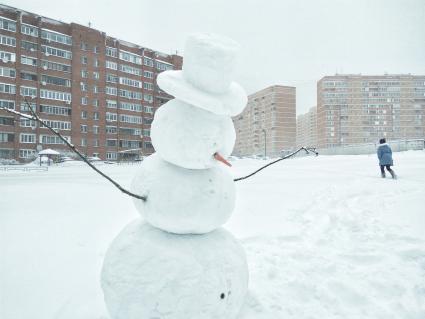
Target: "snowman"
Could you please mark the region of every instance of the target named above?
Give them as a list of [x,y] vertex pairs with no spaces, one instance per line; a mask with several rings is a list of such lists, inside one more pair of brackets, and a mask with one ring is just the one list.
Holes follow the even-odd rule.
[[114,240],[107,251],[102,269],[101,282],[106,305],[112,319],[232,319],[237,317],[248,289],[248,271],[246,258],[243,248],[231,234],[221,227],[231,216],[235,203],[235,185],[232,177],[225,165],[235,143],[235,132],[231,117],[242,112],[247,100],[244,90],[232,80],[236,56],[239,46],[233,40],[211,34],[195,34],[188,37],[185,47],[183,69],[179,71],[165,71],[158,76],[157,83],[162,89],[175,97],[156,111],[151,130],[151,137],[156,153],[145,159],[132,183],[132,192],[147,197],[146,201],[135,199],[135,206],[143,218],[135,221],[126,226]]

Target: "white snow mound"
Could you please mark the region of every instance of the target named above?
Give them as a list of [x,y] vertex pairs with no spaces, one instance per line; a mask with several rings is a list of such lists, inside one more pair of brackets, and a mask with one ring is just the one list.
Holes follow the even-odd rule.
[[182,319],[196,318],[211,319],[231,319],[236,318],[244,301],[248,284],[248,270],[245,254],[242,247],[230,233],[222,229],[203,235],[176,235],[159,230],[140,220],[136,220],[128,225],[113,241],[105,256],[101,281],[107,308],[112,319],[130,319],[153,318]]
[[157,153],[165,160],[176,165],[186,168],[193,169],[204,169],[213,166],[216,161],[213,156],[217,151],[225,158],[230,155],[233,149],[236,136],[233,122],[229,116],[221,115],[217,115],[176,99],[167,102],[156,111],[153,123],[151,129],[151,135],[152,143]]
[[135,206],[148,223],[163,230],[179,234],[198,234],[210,232],[224,224],[229,218],[234,208],[235,202],[235,185],[232,177],[226,168],[221,163],[209,169],[199,170],[185,169],[169,163],[161,159],[157,154],[153,154],[144,160],[132,183],[131,190],[138,195],[148,196],[146,201],[134,199]]

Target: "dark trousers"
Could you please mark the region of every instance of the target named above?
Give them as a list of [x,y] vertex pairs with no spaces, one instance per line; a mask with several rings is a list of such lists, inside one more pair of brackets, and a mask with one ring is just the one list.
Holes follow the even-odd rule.
[[384,168],[386,168],[389,173],[390,171],[391,176],[393,174],[393,170],[391,169],[390,165],[380,165],[381,174],[383,174],[384,176],[385,172]]

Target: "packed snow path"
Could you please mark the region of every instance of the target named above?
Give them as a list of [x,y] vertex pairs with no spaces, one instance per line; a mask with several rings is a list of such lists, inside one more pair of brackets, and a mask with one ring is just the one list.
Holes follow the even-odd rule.
[[[236,183],[238,193],[235,213],[225,227],[241,240],[247,253],[250,270],[250,292],[239,319],[278,318],[348,318],[425,319],[425,212],[423,199],[425,195],[425,151],[394,153],[396,172],[399,176],[399,180],[381,179],[376,156],[332,156],[306,157],[282,161],[247,180]],[[139,216],[129,197],[122,194],[85,166],[52,167],[48,172],[0,172],[0,318],[107,319],[99,279],[101,263],[108,245],[125,224]],[[100,168],[128,188],[137,166],[105,165]],[[244,175],[263,165],[265,161],[245,159],[233,161],[235,178]]]

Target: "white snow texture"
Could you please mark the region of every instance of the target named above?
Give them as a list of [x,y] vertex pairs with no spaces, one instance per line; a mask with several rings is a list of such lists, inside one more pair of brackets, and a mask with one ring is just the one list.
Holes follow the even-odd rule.
[[218,152],[225,158],[231,154],[234,146],[236,135],[233,123],[229,116],[217,115],[181,101],[177,99],[174,99],[161,106],[156,112],[151,128],[151,135],[152,143],[158,155],[163,159],[169,162],[182,167],[192,169],[203,169],[211,167],[218,162],[213,158],[214,153]]
[[140,220],[136,220],[128,225],[114,240],[107,251],[102,271],[102,285],[108,310],[113,319],[142,319],[146,318],[177,319],[199,319],[236,318],[244,301],[248,283],[248,270],[244,250],[231,234],[223,229],[219,229],[205,235],[176,235],[159,230]]
[[154,226],[172,233],[183,234],[200,234],[209,232],[223,225],[229,218],[234,208],[235,200],[235,185],[232,177],[224,165],[218,164],[210,169],[198,170],[185,169],[169,163],[161,159],[157,154],[153,154],[144,160],[132,183],[131,189],[134,193],[147,196],[147,201],[133,199],[137,209],[147,222]]

